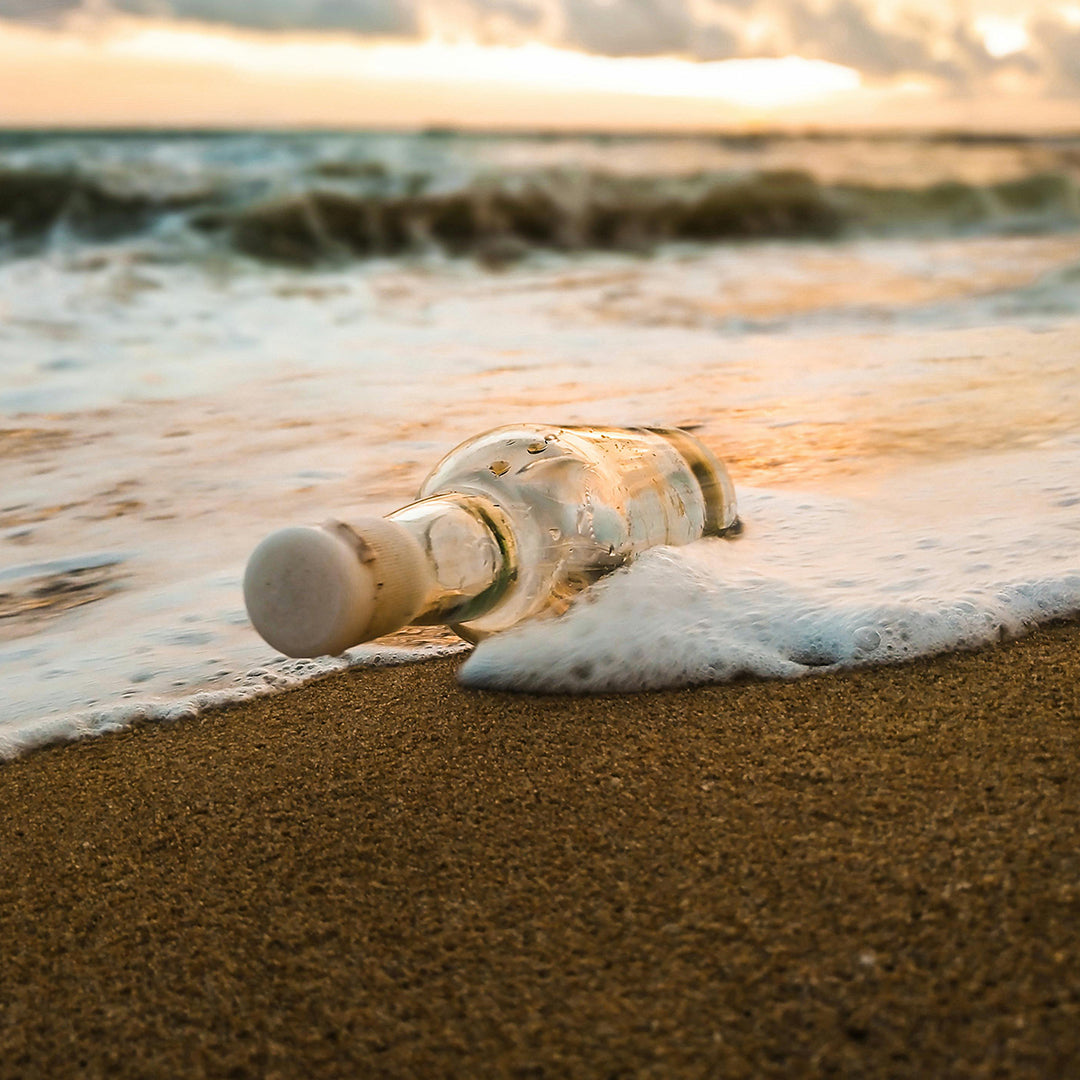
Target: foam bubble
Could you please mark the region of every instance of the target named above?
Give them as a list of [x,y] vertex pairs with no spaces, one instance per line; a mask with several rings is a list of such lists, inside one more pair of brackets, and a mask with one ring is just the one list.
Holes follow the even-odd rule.
[[[1080,613],[1080,530],[1075,514],[1056,512],[1055,486],[1036,470],[1020,473],[1017,459],[969,476],[969,487],[978,490],[978,507],[955,515],[959,493],[950,489],[947,470],[934,476],[932,489],[914,484],[889,496],[847,501],[748,490],[739,496],[748,527],[737,540],[705,540],[683,549],[657,548],[592,588],[560,619],[536,622],[483,642],[462,668],[460,678],[466,686],[544,692],[634,691],[729,680],[741,676],[791,678],[818,671],[895,662],[955,649],[970,648],[1019,634],[1039,623]],[[1010,504],[1029,515],[1005,513]]]
[[333,674],[360,667],[387,666],[427,660],[461,651],[465,645],[430,645],[415,647],[368,646],[339,657],[296,660],[280,657],[239,677],[229,686],[214,690],[205,690],[180,700],[153,699],[29,720],[0,728],[0,762],[11,760],[34,749],[125,729],[142,722],[173,723],[195,719],[207,712],[229,705],[240,704],[282,692]]

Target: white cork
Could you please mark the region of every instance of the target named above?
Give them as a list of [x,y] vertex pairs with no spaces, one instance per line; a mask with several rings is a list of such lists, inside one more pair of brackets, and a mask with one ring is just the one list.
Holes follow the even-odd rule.
[[405,528],[383,519],[371,519],[348,526],[334,521],[319,527],[290,527],[271,534],[253,551],[244,576],[244,596],[249,616],[256,630],[271,646],[290,657],[311,657],[338,654],[355,645],[390,632],[409,622],[421,611],[431,575],[422,548]]

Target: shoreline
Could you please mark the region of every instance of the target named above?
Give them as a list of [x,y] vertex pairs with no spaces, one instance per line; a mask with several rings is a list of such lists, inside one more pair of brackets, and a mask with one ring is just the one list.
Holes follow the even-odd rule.
[[837,1072],[895,1076],[1066,1075],[1080,1066],[1080,624],[1069,621],[988,649],[784,682],[744,681],[685,690],[570,698],[464,691],[453,678],[460,657],[400,667],[359,669],[174,724],[152,724],[38,751],[0,767],[0,1076],[787,1076]]

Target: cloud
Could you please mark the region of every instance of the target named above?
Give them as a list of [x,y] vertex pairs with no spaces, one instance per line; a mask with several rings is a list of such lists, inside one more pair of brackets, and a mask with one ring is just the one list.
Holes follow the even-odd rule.
[[493,16],[503,18],[521,27],[534,27],[540,24],[543,14],[543,8],[535,4],[526,2],[522,0],[472,0],[472,7],[482,16]]
[[1030,58],[1019,55],[999,59],[989,55],[981,38],[945,4],[935,18],[925,7],[902,6],[888,22],[878,16],[879,6],[866,0],[562,0],[563,44],[597,53],[620,56],[675,53],[701,60],[795,54],[855,68],[871,79],[888,79],[911,74],[930,76],[958,89],[968,88],[981,77],[1008,66],[1031,66]]
[[1041,62],[1041,67],[1047,79],[1049,92],[1058,94],[1071,95],[1080,90],[1080,28],[1068,25],[1061,19],[1042,18],[1037,20],[1030,26],[1031,48]]
[[[262,30],[320,30],[413,38],[428,36],[510,44],[534,41],[610,56],[648,56],[674,54],[700,60],[798,55],[854,67],[870,80],[888,81],[910,75],[930,77],[957,93],[977,93],[1003,72],[1019,73],[1033,85],[1043,83],[1057,94],[1080,91],[1080,29],[1068,25],[1058,13],[1058,0],[970,0],[965,7],[942,0],[898,0],[889,6],[870,0],[0,0],[0,19],[59,24],[75,12],[92,15],[116,12],[191,20]],[[1007,9],[1007,17],[1027,26],[1028,44],[1010,55],[992,56],[978,30],[980,16],[999,14]]]
[[741,54],[740,38],[732,19],[717,18],[737,8],[752,5],[756,0],[727,0],[723,3],[710,0],[696,3],[692,0],[562,0],[562,44],[590,52],[613,56],[645,56],[675,54],[702,60],[726,59]]
[[[758,47],[758,54],[782,55],[790,52],[855,68],[870,79],[884,81],[910,75],[932,77],[957,93],[975,92],[998,73],[1010,70],[1030,75],[1039,71],[1037,59],[1024,50],[1004,56],[993,56],[971,22],[958,17],[955,6],[942,5],[936,16],[930,8],[910,6],[899,10],[889,22],[877,17],[878,7],[854,0],[835,0],[824,6],[815,6],[805,0],[763,0],[756,10],[770,16],[772,32],[765,44]],[[969,14],[977,18],[978,7],[973,5]]]
[[582,48],[586,51],[615,56],[688,52],[695,25],[683,0],[563,0],[565,32],[568,43]]
[[917,37],[900,28],[888,30],[872,21],[867,11],[851,0],[839,0],[832,7],[819,13],[800,3],[789,3],[785,12],[795,51],[810,58],[823,59],[853,67],[871,76],[890,76],[909,71],[937,71],[942,63],[930,53],[930,40],[926,37]]
[[558,14],[558,0],[420,0],[417,19],[421,33],[447,40],[467,40],[489,45],[517,45],[532,41],[549,41],[553,38],[552,21]]
[[71,12],[82,6],[82,0],[0,0],[0,19],[46,23]]
[[362,34],[413,35],[418,29],[414,0],[111,0],[111,9],[128,13],[174,17],[255,29],[278,30],[290,29],[345,30]]

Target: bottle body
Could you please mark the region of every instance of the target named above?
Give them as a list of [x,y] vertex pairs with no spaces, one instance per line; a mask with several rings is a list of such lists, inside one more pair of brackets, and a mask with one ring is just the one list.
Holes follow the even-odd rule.
[[425,515],[428,528],[445,528],[444,519],[418,510],[434,502],[467,504],[489,529],[494,542],[463,543],[464,535],[440,537],[413,530],[437,569],[447,580],[480,578],[477,560],[493,568],[492,585],[458,608],[437,605],[414,621],[446,622],[461,636],[473,642],[546,612],[560,614],[577,593],[650,546],[687,544],[703,536],[723,534],[737,524],[735,493],[723,466],[699,441],[680,429],[571,427],[525,424],[496,429],[462,444],[443,459],[421,485],[418,501],[388,517],[409,527]]
[[266,538],[252,554],[244,578],[245,602],[253,625],[271,645],[290,656],[332,655],[411,623],[444,623],[473,642],[545,613],[560,614],[584,588],[652,546],[688,544],[698,538],[733,531],[738,524],[734,491],[723,465],[694,437],[679,429],[570,427],[525,424],[497,429],[467,441],[445,456],[423,483],[417,500],[382,519],[282,529]]

